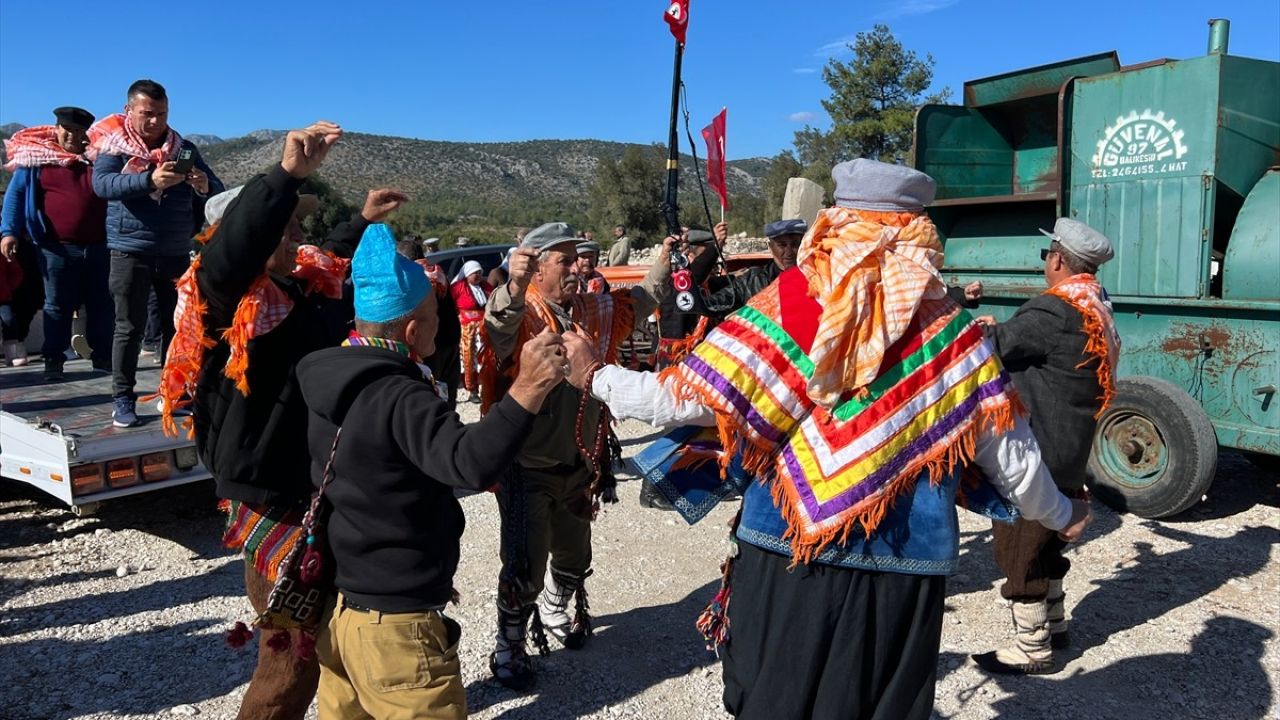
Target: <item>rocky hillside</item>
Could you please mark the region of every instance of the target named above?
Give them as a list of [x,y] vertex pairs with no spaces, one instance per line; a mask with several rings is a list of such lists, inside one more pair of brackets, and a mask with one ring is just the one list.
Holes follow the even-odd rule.
[[[394,185],[422,198],[457,199],[470,198],[487,203],[517,201],[566,201],[570,204],[585,203],[587,190],[593,181],[600,158],[621,158],[627,144],[593,140],[543,140],[503,143],[473,143],[430,141],[349,132],[331,155],[322,173],[326,180],[348,200],[355,202],[373,185]],[[281,131],[263,129],[229,141],[210,134],[190,136],[222,179],[231,185],[240,183],[279,159]],[[730,161],[727,177],[731,193],[757,194],[769,162],[766,158]],[[682,188],[688,191],[696,188],[691,157],[683,156]],[[7,137],[23,126],[14,122],[0,127],[0,138]]]
[[[601,157],[620,158],[627,144],[590,140],[542,140],[506,143],[460,143],[349,133],[333,151],[321,174],[350,201],[358,200],[369,187],[386,184],[402,188],[416,196],[445,199],[471,198],[488,203],[510,201],[564,200],[584,202]],[[279,132],[259,131],[244,137],[202,148],[206,159],[229,185],[241,182],[279,158]],[[727,177],[731,192],[755,194],[769,163],[765,158],[731,161]],[[692,158],[684,157],[686,178],[682,178],[682,187],[693,188]]]

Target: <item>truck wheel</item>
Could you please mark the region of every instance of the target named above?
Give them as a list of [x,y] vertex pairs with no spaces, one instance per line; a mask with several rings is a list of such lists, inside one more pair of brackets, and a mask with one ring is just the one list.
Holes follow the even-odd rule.
[[1118,380],[1115,400],[1099,420],[1088,465],[1091,489],[1098,498],[1116,510],[1131,512],[1143,518],[1162,518],[1184,511],[1202,499],[1214,478],[1218,451],[1216,435],[1207,415],[1195,400],[1180,388],[1164,380],[1139,376]]

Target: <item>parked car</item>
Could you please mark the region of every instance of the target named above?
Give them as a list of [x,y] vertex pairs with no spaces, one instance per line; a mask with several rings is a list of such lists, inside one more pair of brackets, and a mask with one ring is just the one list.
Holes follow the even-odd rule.
[[494,245],[475,245],[458,248],[453,248],[431,253],[426,256],[429,261],[440,266],[448,280],[452,282],[464,263],[473,260],[479,262],[486,275],[494,268],[502,264],[512,244],[496,244]]

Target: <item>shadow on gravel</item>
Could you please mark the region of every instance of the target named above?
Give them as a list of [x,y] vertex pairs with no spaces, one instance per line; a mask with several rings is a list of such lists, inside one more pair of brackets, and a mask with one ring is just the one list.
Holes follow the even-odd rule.
[[1185,512],[1161,521],[1174,524],[1227,518],[1248,510],[1257,505],[1280,508],[1280,473],[1261,467],[1240,453],[1222,451],[1219,455],[1214,481],[1208,492],[1208,498]]
[[[999,590],[992,585],[1004,577],[995,562],[991,530],[987,528],[979,531],[962,531],[960,540],[958,573],[948,579],[947,588],[948,597],[977,592],[991,593],[994,600]],[[1098,502],[1093,501],[1094,522],[1087,528],[1085,542],[1092,543],[1101,541],[1109,534],[1121,527],[1122,521],[1117,513]],[[1074,560],[1074,555],[1069,552],[1068,557]],[[953,608],[948,604],[948,611]]]
[[227,694],[248,680],[253,668],[253,659],[227,647],[220,636],[222,618],[200,618],[173,625],[156,625],[105,640],[70,640],[59,638],[43,638],[7,648],[0,667],[8,678],[20,677],[21,697],[5,703],[4,716],[18,720],[59,720],[90,715],[158,715],[179,704],[193,704]]
[[[552,653],[548,658],[536,658],[539,675],[533,701],[497,716],[501,720],[577,718],[623,702],[668,679],[679,677],[717,662],[715,655],[706,650],[694,623],[720,584],[718,578],[689,593],[680,601],[664,605],[638,608],[596,618],[594,635],[583,650],[575,652],[563,649],[552,640]],[[473,713],[519,696],[490,679],[471,683],[467,688],[469,711]]]
[[[1187,654],[1167,653],[1127,658],[1093,671],[1078,670],[1053,676],[988,676],[977,686],[966,690],[961,700],[966,700],[988,683],[1011,695],[990,705],[999,718],[1070,716],[1121,718],[1178,717],[1231,718],[1235,720],[1265,720],[1275,692],[1262,661],[1266,642],[1275,635],[1271,630],[1240,618],[1216,617],[1208,620]],[[954,659],[968,660],[957,653],[943,653],[942,664]]]

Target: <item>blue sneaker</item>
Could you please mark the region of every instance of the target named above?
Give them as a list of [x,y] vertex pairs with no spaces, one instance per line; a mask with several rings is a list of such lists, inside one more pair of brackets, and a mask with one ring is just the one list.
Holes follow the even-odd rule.
[[113,399],[113,411],[112,413],[113,425],[118,428],[125,428],[132,427],[142,424],[136,412],[136,400],[125,397],[117,397]]

